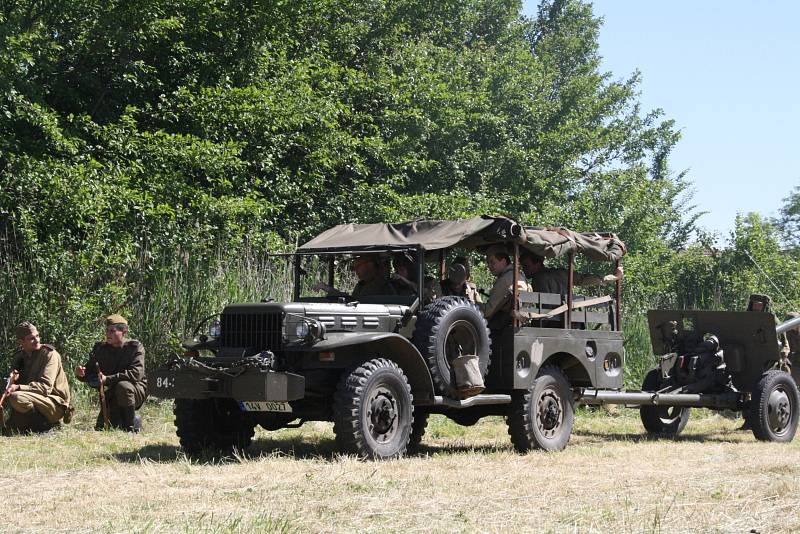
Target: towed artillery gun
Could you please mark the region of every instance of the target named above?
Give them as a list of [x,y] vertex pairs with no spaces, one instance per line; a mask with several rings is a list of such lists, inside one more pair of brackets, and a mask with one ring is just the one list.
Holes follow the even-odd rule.
[[741,312],[674,310],[652,310],[647,314],[653,353],[660,355],[658,367],[649,371],[645,377],[641,392],[583,391],[581,401],[589,404],[606,403],[621,403],[640,406],[640,416],[646,430],[651,434],[678,435],[687,423],[691,407],[741,411],[757,440],[787,442],[792,440],[797,430],[800,399],[787,352],[781,350],[786,342],[784,334],[800,327],[800,318],[794,318],[777,325],[773,314],[765,312]]
[[[576,256],[619,264],[626,248],[614,234],[582,234],[559,228],[531,228],[504,217],[478,217],[457,221],[421,220],[398,224],[345,224],[329,229],[291,253],[294,264],[293,299],[289,303],[269,302],[227,305],[207,333],[183,344],[188,351],[149,374],[153,396],[175,399],[175,422],[181,446],[190,455],[208,449],[243,449],[250,445],[257,424],[267,430],[296,427],[308,421],[333,421],[337,445],[344,452],[372,459],[397,458],[420,443],[430,414],[439,413],[466,427],[486,416],[505,416],[513,446],[521,452],[534,448],[559,451],[567,445],[573,427],[575,403],[600,404],[607,402],[642,405],[642,418],[648,430],[677,433],[685,423],[685,406],[751,408],[756,377],[772,376],[772,353],[764,352],[751,366],[751,345],[739,343],[739,349],[729,349],[721,330],[722,347],[740,355],[745,381],[733,381],[728,390],[689,391],[665,375],[648,375],[643,392],[622,392],[624,355],[621,326],[621,281],[617,280],[614,294],[590,298],[573,295],[572,284]],[[567,258],[569,284],[565,294],[520,291],[515,275],[508,324],[490,331],[479,307],[463,297],[446,296],[427,302],[426,264],[437,266],[439,279],[443,279],[448,256],[457,251],[481,251],[492,244],[506,244],[516,274],[523,249],[545,258]],[[416,258],[415,295],[322,296],[307,294],[323,270],[329,287],[343,281],[336,258],[405,253]],[[768,433],[764,439],[791,440],[797,421],[797,388],[782,375],[771,383],[765,410],[789,408],[788,424],[778,437]],[[658,326],[675,320],[681,327],[669,341],[654,337],[654,348],[659,354],[690,349],[704,323],[688,334],[682,318],[657,316]],[[475,358],[486,388],[478,394],[465,395],[457,380],[457,362],[466,355]]]

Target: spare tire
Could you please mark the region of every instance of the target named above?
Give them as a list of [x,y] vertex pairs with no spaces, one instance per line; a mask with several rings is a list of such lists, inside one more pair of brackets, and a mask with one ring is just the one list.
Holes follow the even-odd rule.
[[412,338],[412,342],[420,352],[428,364],[437,391],[443,395],[453,398],[464,398],[464,394],[459,392],[455,379],[455,374],[451,364],[456,357],[463,355],[474,354],[478,356],[478,364],[482,378],[486,376],[490,361],[491,345],[487,323],[477,305],[464,297],[448,296],[437,300],[427,306],[420,312]]

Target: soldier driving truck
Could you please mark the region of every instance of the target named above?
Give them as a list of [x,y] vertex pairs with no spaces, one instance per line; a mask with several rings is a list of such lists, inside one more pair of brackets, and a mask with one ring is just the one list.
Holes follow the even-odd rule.
[[[626,249],[623,243],[611,233],[579,233],[560,228],[528,228],[506,217],[479,217],[463,220],[423,220],[394,224],[344,224],[331,228],[301,246],[290,257],[294,265],[293,302],[267,302],[227,305],[207,333],[184,342],[185,352],[150,374],[153,395],[175,399],[175,420],[180,443],[187,453],[248,447],[257,424],[268,430],[298,426],[307,421],[331,421],[340,451],[372,459],[397,458],[421,442],[429,415],[439,413],[466,427],[491,414],[505,417],[514,448],[522,452],[535,448],[560,451],[568,444],[572,429],[575,403],[599,404],[607,402],[641,405],[647,431],[675,433],[669,425],[675,407],[702,406],[750,409],[756,385],[773,357],[746,344],[739,349],[737,371],[729,374],[736,391],[720,387],[720,381],[685,372],[672,385],[663,373],[646,384],[645,392],[623,392],[623,338],[621,330],[621,280],[617,279],[611,294],[588,297],[573,296],[576,257],[607,263],[617,272]],[[467,252],[484,253],[498,246],[506,252],[497,273],[511,280],[500,285],[508,321],[493,333],[481,309],[466,297],[447,295],[426,302],[425,287],[431,273],[444,280],[448,257]],[[336,259],[359,257],[387,258],[399,253],[414,257],[416,293],[399,296],[392,288],[383,293],[318,295],[311,290],[321,273],[327,286],[341,285]],[[545,258],[563,258],[569,283],[566,294],[531,291],[520,271],[520,254],[523,250]],[[663,362],[670,351],[697,353],[696,334],[680,316],[655,317],[659,325],[675,321],[678,326],[658,329],[678,334],[653,343]],[[797,403],[791,404],[789,383],[779,376],[791,418],[777,441],[793,434],[792,416],[796,427]],[[653,413],[661,425],[652,425]]]

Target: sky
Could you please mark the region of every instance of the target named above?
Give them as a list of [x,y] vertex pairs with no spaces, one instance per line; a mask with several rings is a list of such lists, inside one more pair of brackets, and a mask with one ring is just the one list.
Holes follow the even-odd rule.
[[[642,75],[640,102],[644,110],[663,109],[665,118],[674,120],[683,137],[670,157],[670,168],[676,173],[685,170],[694,190],[693,202],[699,211],[709,212],[699,219],[698,225],[717,234],[724,242],[733,228],[736,215],[754,211],[764,216],[777,216],[784,200],[800,182],[800,32],[796,29],[800,15],[800,3],[782,0],[760,3],[737,0],[669,1],[597,0],[593,2],[594,14],[604,19],[599,40],[603,71],[611,72],[614,79],[625,79],[638,68]],[[537,0],[524,0],[524,14],[535,17],[538,4]]]

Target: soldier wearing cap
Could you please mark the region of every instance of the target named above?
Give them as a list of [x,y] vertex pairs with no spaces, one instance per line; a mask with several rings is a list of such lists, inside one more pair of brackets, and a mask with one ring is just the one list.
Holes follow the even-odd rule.
[[443,295],[461,296],[466,298],[475,303],[481,303],[482,300],[476,286],[470,279],[470,268],[469,263],[466,257],[458,256],[452,263],[448,269],[448,277],[441,281],[441,286]]
[[[486,252],[487,265],[490,271],[496,278],[484,309],[484,315],[488,322],[490,330],[496,331],[501,330],[511,323],[512,302],[514,283],[514,274],[509,252],[505,246],[500,244],[496,244],[489,247]],[[522,275],[517,273],[517,286],[520,291],[530,291],[530,287]]]
[[[85,365],[75,368],[75,377],[95,388],[104,387],[112,427],[127,431],[138,432],[141,428],[141,418],[134,413],[144,402],[147,396],[147,388],[144,359],[144,347],[138,340],[127,339],[128,327],[127,321],[123,316],[115,314],[106,318],[106,341],[96,343]],[[96,429],[103,429],[102,412],[97,419]]]
[[45,432],[58,425],[60,421],[69,422],[72,414],[70,403],[70,390],[66,375],[63,369],[60,355],[53,346],[40,343],[40,336],[37,328],[29,322],[24,322],[16,327],[15,332],[21,349],[13,356],[12,369],[19,372],[19,378],[9,389],[8,405],[12,411],[4,429],[8,434],[12,431],[23,432]]

